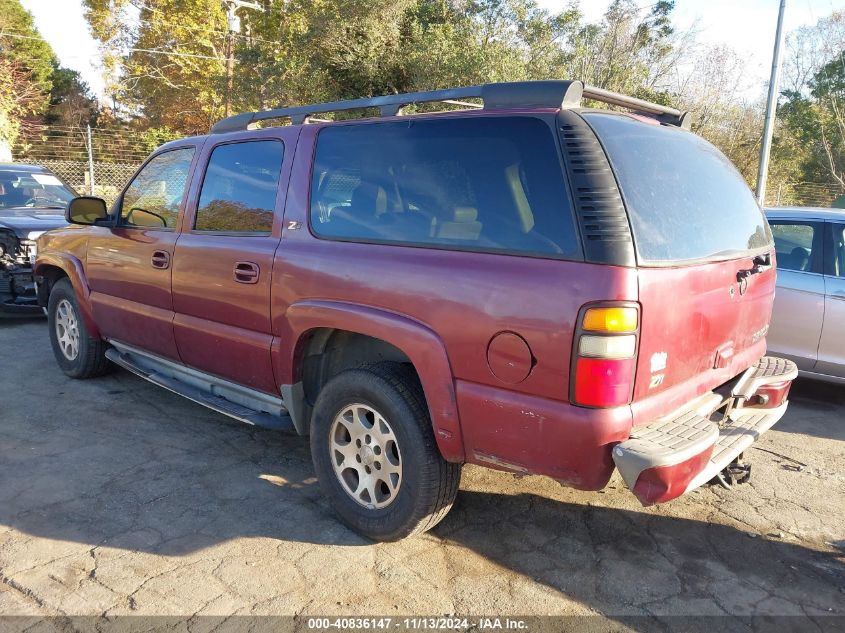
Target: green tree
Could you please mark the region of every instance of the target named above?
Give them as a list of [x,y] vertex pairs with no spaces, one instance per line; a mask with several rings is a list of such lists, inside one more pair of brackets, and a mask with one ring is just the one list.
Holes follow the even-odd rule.
[[836,182],[841,191],[845,192],[845,61],[841,52],[827,62],[817,66],[813,73],[806,78],[800,90],[791,89],[784,92],[784,102],[779,109],[773,156],[773,164],[780,182],[826,183]]
[[17,138],[23,120],[41,114],[48,104],[56,60],[52,50],[35,28],[31,14],[24,9],[18,0],[0,0],[0,143],[8,150]]
[[[580,78],[599,86],[667,101],[666,80],[683,44],[670,25],[674,2],[662,0],[643,11],[633,0],[614,0],[600,24],[585,24],[575,2],[556,13],[542,8],[533,0],[263,0],[264,11],[242,10],[240,31],[235,36],[236,67],[232,99],[234,112],[483,82],[555,78]],[[126,112],[136,115],[145,124],[182,132],[204,132],[222,114],[225,85],[226,22],[219,0],[144,0],[85,0],[89,22],[115,64],[115,93]]]
[[135,5],[127,0],[84,0],[86,15],[94,35],[104,44],[106,63],[114,72],[109,88],[113,99],[121,105],[125,113],[142,116],[147,125],[176,129],[188,133],[203,133],[221,115],[225,82],[225,46],[226,18],[219,0],[153,0]]
[[52,84],[49,105],[43,121],[48,125],[56,125],[64,127],[82,127],[95,124],[98,111],[98,103],[91,93],[88,84],[81,79],[80,75],[77,71],[61,67],[56,67],[52,75]]
[[41,36],[35,27],[32,15],[24,9],[18,0],[0,0],[0,56],[17,63],[29,73],[30,79],[36,87],[46,95],[52,87],[52,77],[57,60],[50,46]]
[[821,67],[810,82],[810,94],[815,103],[809,110],[815,114],[814,125],[808,126],[811,131],[815,132],[823,152],[816,152],[815,160],[807,161],[806,170],[818,169],[818,163],[826,163],[828,173],[845,192],[845,51],[841,51],[837,56]]

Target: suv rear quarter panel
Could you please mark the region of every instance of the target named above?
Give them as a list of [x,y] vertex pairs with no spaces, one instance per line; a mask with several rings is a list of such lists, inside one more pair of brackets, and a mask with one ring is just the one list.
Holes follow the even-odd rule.
[[[297,341],[312,327],[324,327],[297,318],[292,326],[287,319],[303,301],[331,301],[400,315],[436,334],[445,350],[452,374],[440,376],[438,385],[422,380],[436,429],[450,403],[431,400],[434,393],[448,394],[460,415],[464,459],[511,469],[527,469],[595,488],[596,483],[574,475],[585,462],[599,458],[599,445],[626,438],[631,424],[628,406],[608,414],[568,404],[569,370],[575,317],[583,303],[596,300],[637,300],[636,270],[570,261],[317,239],[309,230],[308,217],[311,164],[318,126],[304,127],[287,197],[284,236],[275,260],[272,313],[279,346],[276,354],[277,378],[285,385],[299,381],[294,360]],[[488,365],[487,350],[492,337],[501,332],[515,332],[527,342],[533,357],[533,367],[524,381],[509,385],[495,376]],[[384,338],[404,351],[414,343],[400,331],[394,336],[385,332]],[[455,460],[455,450],[445,450],[443,438],[438,436],[442,452]],[[343,320],[333,326],[346,330]],[[562,472],[558,466],[565,463],[569,470]],[[598,479],[609,477],[603,470]]]

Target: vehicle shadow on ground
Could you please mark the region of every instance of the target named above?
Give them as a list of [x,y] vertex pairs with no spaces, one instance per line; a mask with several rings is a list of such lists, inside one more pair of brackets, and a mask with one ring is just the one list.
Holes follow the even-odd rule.
[[[683,615],[695,611],[710,615],[758,613],[757,606],[771,596],[809,609],[841,611],[841,598],[845,590],[845,557],[840,553],[832,553],[749,533],[730,526],[648,512],[562,502],[532,494],[505,496],[482,492],[461,491],[457,508],[434,533],[502,566],[533,579],[604,613],[643,613],[637,609],[646,606],[650,613]],[[778,613],[790,612],[782,603],[774,608]]]
[[[144,388],[137,379],[122,372],[98,382],[98,388],[118,397],[144,401],[145,412],[98,418],[78,415],[72,404],[54,420],[27,420],[22,425],[3,423],[5,438],[0,447],[0,524],[35,537],[169,556],[186,556],[233,539],[263,537],[296,543],[367,547],[373,545],[339,524],[314,481],[307,440],[237,424],[168,393]],[[713,609],[749,611],[773,592],[796,603],[833,607],[845,591],[845,567],[839,557],[793,543],[750,536],[734,527],[644,512],[562,502],[533,494],[512,495],[463,490],[453,511],[433,534],[448,551],[450,574],[490,573],[490,561],[601,611],[638,610],[630,605],[659,604],[684,614],[683,600],[714,601]],[[434,557],[419,570],[447,564]],[[512,581],[502,575],[503,590],[513,591]]]
[[831,425],[829,413],[833,411],[845,412],[845,385],[839,385],[799,377],[792,385],[789,396],[790,405],[784,417],[774,428],[779,431],[798,433],[823,438],[845,441],[845,421],[835,426]]
[[0,314],[0,329],[11,329],[15,327],[21,327],[42,324],[46,327],[47,325],[47,318],[43,315],[20,315]]

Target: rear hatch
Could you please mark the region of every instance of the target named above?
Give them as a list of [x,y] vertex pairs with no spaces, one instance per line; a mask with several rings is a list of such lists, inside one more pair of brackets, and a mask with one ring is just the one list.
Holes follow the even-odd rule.
[[636,251],[640,302],[642,307],[640,340],[632,408],[635,423],[644,423],[673,410],[741,373],[765,353],[765,337],[770,319],[775,285],[774,256],[770,229],[746,182],[725,156],[710,143],[683,129],[648,123],[623,114],[590,112],[583,115],[597,134],[609,158],[627,209]]

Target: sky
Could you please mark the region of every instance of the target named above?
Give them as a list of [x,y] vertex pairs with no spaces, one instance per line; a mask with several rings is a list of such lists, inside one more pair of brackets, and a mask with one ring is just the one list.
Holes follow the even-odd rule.
[[91,36],[83,11],[81,0],[21,0],[21,4],[33,15],[37,29],[51,46],[63,66],[79,71],[84,79],[98,96],[102,97],[104,84],[98,44]]
[[[699,32],[700,41],[712,44],[725,44],[745,55],[749,61],[747,69],[752,90],[763,94],[770,70],[779,0],[676,0],[674,18],[677,28],[685,29],[695,24]],[[102,97],[104,84],[97,43],[92,38],[84,18],[81,0],[21,0],[22,5],[33,14],[37,28],[50,44],[63,65],[79,71],[97,95]],[[799,26],[811,24],[835,10],[845,10],[845,0],[787,0],[785,28],[787,32]],[[598,21],[611,0],[581,0],[580,7],[588,21]],[[569,4],[568,0],[538,0],[540,5],[551,10],[560,10]],[[646,7],[652,4],[652,0],[638,0],[641,6]]]
[[[672,19],[677,29],[683,30],[695,26],[699,32],[698,41],[707,44],[726,44],[748,58],[749,85],[751,92],[745,96],[752,99],[765,93],[771,69],[773,51],[780,0],[676,0]],[[821,18],[831,14],[834,10],[845,10],[845,0],[786,0],[786,8],[784,28],[786,33],[800,26],[814,24]],[[580,9],[588,21],[599,21],[611,0],[580,0]],[[540,5],[553,11],[562,9],[569,3],[565,0],[538,0]],[[653,4],[654,0],[638,0],[639,6],[646,7]]]

